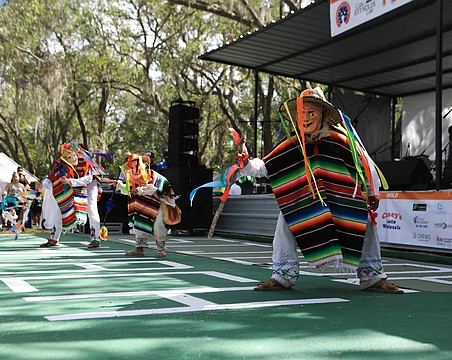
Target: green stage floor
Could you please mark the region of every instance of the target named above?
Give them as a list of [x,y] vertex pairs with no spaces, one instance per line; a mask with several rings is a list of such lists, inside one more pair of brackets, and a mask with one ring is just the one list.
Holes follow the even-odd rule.
[[257,282],[270,277],[271,244],[218,237],[208,239],[204,236],[173,236],[169,238],[167,258],[157,258],[155,248],[148,249],[145,257],[125,257],[124,252],[133,246],[133,237],[129,235],[113,235],[97,249],[87,249],[88,235],[69,234],[62,237],[62,245],[52,249],[39,248],[39,244],[45,241],[45,234],[22,234],[17,241],[12,234],[1,233],[0,238],[0,360],[77,359],[279,359],[354,359],[358,360],[401,359],[452,359],[452,267],[449,262],[417,261],[385,256],[385,269],[392,280],[407,290],[403,296],[361,292],[354,277],[339,274],[320,272],[302,263],[302,280],[299,286],[290,291],[264,293],[251,291]]

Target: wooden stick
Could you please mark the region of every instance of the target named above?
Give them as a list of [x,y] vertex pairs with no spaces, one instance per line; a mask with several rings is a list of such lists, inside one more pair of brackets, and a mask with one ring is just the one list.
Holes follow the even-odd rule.
[[[213,236],[216,226],[216,225],[225,205],[225,203],[227,199],[227,196],[224,201],[220,201],[220,203],[216,211],[211,224],[207,237],[210,238]],[[246,136],[244,133],[241,138],[239,143],[237,145],[239,149],[239,154],[243,154],[246,150]],[[230,179],[228,179],[228,183],[225,191],[229,192],[229,190],[232,184],[230,183]],[[240,169],[236,169],[232,175],[229,177],[234,180],[237,170],[239,170]]]
[[221,201],[216,211],[211,224],[207,237],[210,238],[213,236],[218,220],[223,210],[225,203],[226,202]]

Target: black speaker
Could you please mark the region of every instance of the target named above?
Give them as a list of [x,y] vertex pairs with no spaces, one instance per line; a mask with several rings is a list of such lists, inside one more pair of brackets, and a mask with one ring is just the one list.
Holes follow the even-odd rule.
[[190,168],[182,167],[172,168],[162,169],[160,173],[168,179],[172,186],[176,194],[181,196],[176,202],[182,212],[182,220],[175,228],[181,230],[209,229],[212,219],[213,205],[212,194],[212,188],[203,188],[198,190],[193,202],[193,206],[190,206],[190,202],[189,197],[192,190],[204,184],[212,181],[212,169],[208,169],[204,167],[192,167]]
[[189,167],[198,166],[198,140],[199,130],[197,122],[199,118],[199,109],[195,107],[195,103],[190,101],[185,101],[179,100],[172,103],[170,108],[169,131],[169,136],[168,159],[169,167]]
[[430,188],[432,183],[432,176],[428,167],[422,159],[409,159],[411,160],[391,161],[376,163],[384,175],[389,185],[389,190],[426,190]]

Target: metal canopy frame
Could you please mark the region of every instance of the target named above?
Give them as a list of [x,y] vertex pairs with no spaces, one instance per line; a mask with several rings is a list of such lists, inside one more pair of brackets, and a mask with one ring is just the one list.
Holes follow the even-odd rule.
[[321,0],[282,19],[200,56],[200,59],[247,68],[259,72],[299,79],[366,93],[394,98],[436,91],[436,186],[439,191],[442,169],[441,159],[442,89],[452,88],[452,1],[434,0],[415,0],[335,37],[330,36],[329,1]]

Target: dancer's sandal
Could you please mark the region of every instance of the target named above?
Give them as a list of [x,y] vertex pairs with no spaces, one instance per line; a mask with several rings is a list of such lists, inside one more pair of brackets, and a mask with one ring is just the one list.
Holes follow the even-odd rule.
[[100,245],[98,241],[94,240],[92,241],[91,241],[87,247],[90,248],[98,248]]
[[144,256],[144,251],[138,251],[135,249],[130,251],[129,251],[125,253],[125,256],[135,256],[140,257]]
[[265,281],[258,284],[253,290],[256,291],[275,291],[292,290],[292,287],[286,287],[280,284],[280,283],[273,279],[270,279]]
[[364,291],[373,292],[383,293],[392,294],[402,294],[405,292],[397,286],[397,285],[386,280],[380,280],[375,284],[367,288],[363,289]]
[[157,257],[166,257],[166,251],[164,250],[158,250],[157,255]]
[[59,245],[57,241],[49,239],[48,240],[46,243],[43,243],[39,246],[43,248],[48,248],[52,247],[57,246]]

